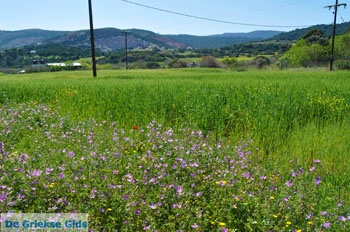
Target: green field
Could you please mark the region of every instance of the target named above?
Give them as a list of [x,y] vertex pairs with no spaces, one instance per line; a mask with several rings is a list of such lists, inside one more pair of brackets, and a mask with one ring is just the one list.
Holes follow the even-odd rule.
[[[179,128],[189,123],[194,127],[219,138],[224,136],[230,138],[234,143],[247,138],[257,140],[267,155],[282,159],[299,158],[308,163],[312,158],[320,158],[337,163],[333,171],[342,173],[347,166],[344,162],[350,150],[349,136],[350,96],[350,85],[348,72],[267,72],[261,71],[238,73],[221,70],[193,69],[189,70],[166,70],[100,71],[97,79],[92,78],[89,72],[75,72],[45,73],[16,76],[9,75],[0,77],[0,92],[5,92],[11,103],[21,103],[31,101],[39,101],[51,104],[56,101],[55,107],[60,106],[63,113],[69,113],[77,120],[91,118],[104,120],[109,119],[117,121],[121,127],[142,126],[153,120],[157,120],[167,125]],[[2,103],[6,100],[1,96]]]
[[[297,207],[306,204],[314,210],[315,215],[323,211],[332,212],[336,211],[336,202],[341,201],[344,208],[342,212],[348,212],[349,182],[350,172],[348,162],[350,151],[350,76],[348,72],[300,71],[258,71],[236,72],[219,69],[172,69],[170,70],[158,70],[100,71],[97,78],[92,78],[90,72],[84,71],[0,76],[0,106],[3,110],[2,121],[11,122],[13,110],[25,112],[25,108],[32,106],[36,109],[26,122],[35,128],[28,137],[20,128],[20,124],[14,127],[16,132],[9,136],[2,135],[0,141],[11,144],[12,153],[22,152],[31,153],[36,149],[61,148],[52,141],[35,143],[29,138],[39,138],[50,129],[42,129],[39,123],[49,121],[63,126],[51,133],[56,134],[56,138],[68,131],[86,131],[93,127],[103,152],[120,149],[103,139],[113,137],[111,128],[104,130],[102,124],[115,122],[115,127],[125,131],[125,135],[135,139],[136,149],[133,145],[118,144],[126,154],[142,152],[148,149],[144,135],[133,135],[132,128],[151,130],[146,127],[153,121],[162,124],[157,129],[161,133],[171,127],[172,131],[183,144],[185,148],[193,146],[185,138],[189,136],[184,128],[200,132],[199,141],[202,133],[208,144],[214,147],[220,142],[227,147],[225,151],[218,151],[217,155],[223,159],[238,146],[251,141],[253,147],[247,146],[260,156],[254,160],[259,167],[255,178],[260,180],[261,170],[268,170],[272,185],[276,185],[276,178],[281,180],[280,192],[250,201],[245,202],[241,213],[231,217],[225,215],[224,205],[215,213],[217,201],[208,202],[198,208],[193,206],[193,215],[198,214],[201,207],[210,207],[210,217],[217,217],[217,221],[212,223],[210,218],[202,225],[203,231],[212,231],[223,227],[236,228],[240,231],[298,231],[314,231],[328,228],[327,223],[332,220],[315,216],[311,224],[301,221],[309,213]],[[195,230],[198,223],[186,217],[186,211],[181,219],[151,217],[143,216],[152,222],[152,228],[161,231],[178,228]],[[296,166],[308,175],[295,181],[295,190],[283,190],[291,172],[297,172]],[[61,142],[68,147],[75,147],[75,154],[88,152],[89,144],[79,144],[80,138],[72,136],[73,140]],[[100,216],[104,219],[93,219],[96,228],[103,228],[103,220],[113,228],[122,228],[123,221],[114,221],[109,217]],[[233,196],[231,190],[219,190],[215,194],[225,202]],[[328,183],[319,187],[306,190],[316,177],[322,176],[323,182]],[[120,165],[136,171],[139,160],[132,158],[127,162]],[[144,225],[138,224],[138,218],[128,219],[136,223],[124,229],[129,231],[142,229]],[[289,208],[282,203],[285,193],[293,198],[294,206]],[[207,157],[201,160],[218,167],[224,164]],[[280,193],[281,202],[272,206],[267,203],[267,198],[273,200]],[[170,145],[164,140],[164,153],[173,151]],[[256,191],[262,187],[258,184],[242,191]],[[319,159],[323,166],[315,174],[312,169],[318,164]],[[260,211],[251,219],[241,216]],[[213,181],[225,187],[226,182],[213,178]],[[104,206],[114,212],[114,206],[104,202]],[[304,194],[309,194],[309,202],[303,203]],[[262,209],[250,208],[259,201]],[[173,220],[178,221],[163,227],[159,225]],[[150,131],[151,137],[156,141],[159,136]],[[342,214],[338,205],[338,216],[347,217],[346,213]],[[287,215],[285,219],[277,220],[283,212]],[[55,114],[57,118],[49,116],[48,109]],[[344,227],[338,223],[334,232]],[[162,151],[153,157],[162,157]],[[106,164],[109,169],[116,164]],[[316,207],[312,201],[319,201]],[[81,206],[83,201],[75,201]],[[271,219],[266,219],[265,215],[270,215]],[[297,197],[298,190],[303,193]],[[200,191],[206,192],[207,186]],[[204,175],[201,169],[199,176]],[[177,162],[170,158],[170,162]]]

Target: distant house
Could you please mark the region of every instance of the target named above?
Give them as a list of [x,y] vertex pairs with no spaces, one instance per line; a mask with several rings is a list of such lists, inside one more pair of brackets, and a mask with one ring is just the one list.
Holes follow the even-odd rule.
[[64,63],[48,63],[47,66],[52,67],[64,67],[67,65]]
[[76,62],[71,65],[75,68],[73,69],[81,69],[82,68],[82,64],[81,64],[77,62]]
[[63,63],[48,63],[47,66],[52,67],[66,67],[68,71],[69,70],[75,69],[73,70],[81,69],[82,67],[82,65],[80,63],[76,62],[67,64]]

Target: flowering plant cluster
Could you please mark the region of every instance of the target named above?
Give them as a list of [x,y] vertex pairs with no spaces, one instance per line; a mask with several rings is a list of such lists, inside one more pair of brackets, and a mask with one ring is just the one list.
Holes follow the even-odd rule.
[[139,125],[128,129],[119,128],[116,122],[88,120],[82,121],[72,121],[47,105],[32,102],[27,104],[5,105],[0,111],[0,208],[2,213],[13,212],[38,213],[42,212],[89,213],[89,224],[92,231],[231,231],[346,231],[350,225],[350,219],[347,186],[327,174],[327,168],[321,161],[316,159],[310,164],[301,164],[296,160],[289,162],[281,169],[275,167],[272,161],[262,158],[262,152],[254,146],[254,141],[248,140],[239,146],[231,144],[229,140],[216,141],[210,137],[205,137],[202,132],[189,127],[181,128],[165,128],[155,120],[145,127]]

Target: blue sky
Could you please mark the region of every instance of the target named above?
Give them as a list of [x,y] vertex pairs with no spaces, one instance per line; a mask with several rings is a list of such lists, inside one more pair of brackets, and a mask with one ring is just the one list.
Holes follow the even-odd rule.
[[[333,19],[333,14],[327,9],[322,8],[326,5],[334,4],[335,0],[214,0],[130,0],[139,3],[182,13],[228,21],[257,24],[280,25],[301,25],[330,24]],[[123,29],[136,28],[149,30],[164,34],[187,34],[202,35],[217,34],[227,32],[247,32],[255,30],[277,30],[288,31],[294,28],[270,28],[242,26],[218,23],[183,17],[140,7],[117,0],[92,0],[93,4],[95,28],[112,27]],[[87,0],[1,0],[0,5],[0,30],[13,30],[35,28],[55,30],[76,30],[89,28]],[[338,22],[349,21],[350,17],[350,7],[339,10]],[[344,0],[339,2],[350,3]]]

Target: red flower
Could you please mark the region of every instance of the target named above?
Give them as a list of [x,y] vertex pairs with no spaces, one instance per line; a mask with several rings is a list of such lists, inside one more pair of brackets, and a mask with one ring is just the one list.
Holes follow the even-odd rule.
[[136,130],[138,129],[138,126],[134,126],[133,129]]

